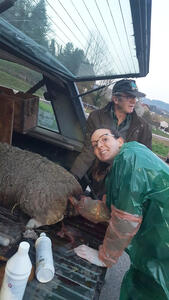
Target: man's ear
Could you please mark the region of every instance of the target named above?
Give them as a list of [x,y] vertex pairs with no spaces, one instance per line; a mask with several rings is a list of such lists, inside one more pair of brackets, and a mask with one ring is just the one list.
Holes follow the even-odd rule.
[[117,97],[116,96],[112,96],[112,102],[116,104],[118,104],[118,100],[119,101]]
[[117,139],[119,144],[119,148],[121,148],[124,143],[124,139],[121,137],[120,137]]

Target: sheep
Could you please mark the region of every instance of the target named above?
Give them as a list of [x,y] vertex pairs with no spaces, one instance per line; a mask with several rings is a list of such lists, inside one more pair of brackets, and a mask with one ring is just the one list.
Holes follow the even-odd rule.
[[38,227],[44,225],[49,225],[57,223],[63,219],[67,209],[67,205],[69,196],[73,196],[78,197],[82,192],[81,186],[71,173],[59,165],[40,155],[4,143],[0,143],[0,205],[10,209],[16,205],[18,205],[23,212],[30,216],[31,220],[28,222],[27,227]]

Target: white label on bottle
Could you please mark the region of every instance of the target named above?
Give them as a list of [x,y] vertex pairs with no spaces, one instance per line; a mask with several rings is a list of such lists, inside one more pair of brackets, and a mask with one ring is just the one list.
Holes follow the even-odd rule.
[[16,280],[12,278],[6,274],[4,278],[4,279],[1,291],[1,296],[0,298],[3,300],[8,300],[6,299],[15,300],[22,300],[26,286],[28,279],[28,278],[20,280]]
[[41,241],[41,242],[38,246],[36,253],[36,262],[37,266],[42,263],[45,264],[53,265],[53,258],[52,251],[51,247],[44,242]]

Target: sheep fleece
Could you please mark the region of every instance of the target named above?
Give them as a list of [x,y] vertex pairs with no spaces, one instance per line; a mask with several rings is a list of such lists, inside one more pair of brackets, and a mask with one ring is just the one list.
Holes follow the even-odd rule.
[[12,208],[15,204],[19,205],[22,211],[38,221],[43,225],[48,225],[56,223],[61,219],[62,219],[66,210],[67,206],[68,197],[72,195],[77,196],[82,193],[81,186],[73,176],[67,170],[46,158],[39,155],[4,143],[0,143],[0,205],[5,207]]

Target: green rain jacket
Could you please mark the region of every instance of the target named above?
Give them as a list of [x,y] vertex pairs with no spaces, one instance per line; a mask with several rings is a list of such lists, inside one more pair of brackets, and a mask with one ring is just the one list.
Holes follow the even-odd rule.
[[130,142],[123,145],[120,152],[115,158],[111,169],[106,181],[107,198],[106,203],[111,211],[111,205],[122,211],[133,215],[142,216],[142,222],[140,227],[128,246],[125,250],[129,254],[131,262],[131,267],[124,277],[121,290],[120,300],[165,300],[169,299],[169,169],[168,165],[159,158],[150,150],[145,146],[136,142]]

